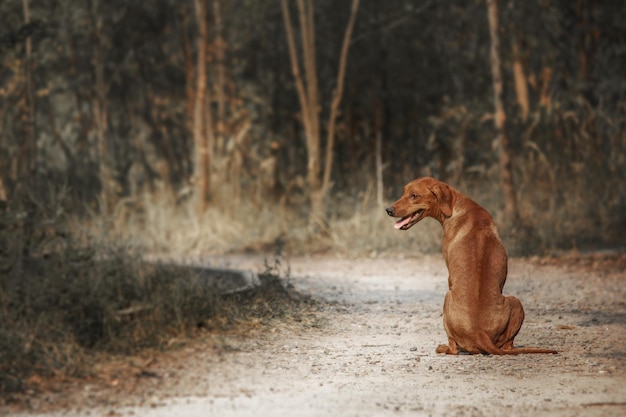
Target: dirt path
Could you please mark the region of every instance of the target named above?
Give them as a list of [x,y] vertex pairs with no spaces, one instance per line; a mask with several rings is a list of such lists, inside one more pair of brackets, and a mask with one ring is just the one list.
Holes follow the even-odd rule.
[[[52,396],[48,401],[66,400],[71,407],[48,416],[273,416],[492,416],[626,416],[626,274],[621,266],[604,267],[591,260],[568,266],[554,266],[513,259],[505,293],[518,295],[526,308],[526,321],[516,341],[518,346],[538,346],[559,349],[560,355],[525,355],[514,357],[435,355],[435,346],[446,341],[440,311],[447,284],[446,270],[440,255],[400,260],[372,259],[349,260],[329,258],[291,259],[291,283],[300,291],[327,302],[307,319],[270,328],[262,326],[245,337],[233,335],[206,341],[151,361],[131,386],[122,382],[104,390],[90,385],[68,397]],[[257,259],[234,257],[227,262],[256,268],[263,263]]]

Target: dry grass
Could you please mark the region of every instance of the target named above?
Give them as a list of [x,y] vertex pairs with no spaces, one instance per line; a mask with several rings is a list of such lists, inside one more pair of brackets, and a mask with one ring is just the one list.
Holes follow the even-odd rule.
[[[87,225],[92,234],[106,236],[115,241],[120,240],[132,243],[143,250],[152,254],[166,254],[171,257],[198,258],[208,254],[215,255],[236,252],[253,252],[270,253],[278,241],[284,242],[284,249],[289,255],[319,253],[333,251],[350,256],[432,252],[441,248],[441,228],[436,222],[424,221],[418,232],[404,233],[393,229],[394,220],[388,217],[382,208],[376,207],[366,201],[355,211],[348,211],[353,204],[345,201],[343,211],[350,214],[342,216],[333,215],[327,223],[310,226],[305,207],[289,207],[279,203],[267,202],[242,201],[231,204],[235,209],[217,204],[210,206],[204,214],[198,216],[189,201],[177,202],[170,193],[160,193],[155,195],[144,195],[137,198],[131,204],[127,202],[119,207],[110,219],[97,218]],[[74,226],[76,230],[85,228],[85,221]]]
[[[409,232],[401,232],[393,229],[393,222],[380,207],[365,199],[331,196],[333,210],[327,223],[310,226],[304,206],[288,206],[277,203],[242,200],[229,206],[212,205],[202,216],[197,216],[189,202],[178,202],[166,192],[153,195],[144,195],[118,209],[113,217],[105,221],[100,218],[91,223],[92,234],[105,235],[114,240],[128,241],[150,253],[191,258],[235,252],[270,252],[277,241],[285,241],[285,251],[290,255],[334,252],[350,256],[409,255],[415,253],[433,253],[441,250],[441,226],[434,220],[425,220]],[[623,209],[626,196],[621,192],[608,193],[607,189],[620,187],[620,179],[614,176],[607,179],[585,176],[582,172],[557,184],[546,171],[546,166],[524,154],[516,158],[520,222],[508,225],[502,215],[502,202],[497,178],[476,178],[452,185],[482,205],[493,215],[510,255],[544,254],[559,249],[565,249],[624,245],[626,241],[619,231],[624,222]]]
[[441,248],[442,231],[440,224],[435,220],[427,219],[410,231],[398,231],[393,226],[396,219],[389,218],[381,207],[355,212],[350,218],[333,220],[330,228],[330,233],[333,249],[345,254],[353,256],[378,256],[382,255],[391,256],[438,252]]
[[191,201],[179,201],[171,192],[163,191],[152,194],[145,194],[119,204],[111,218],[96,217],[86,224],[83,220],[75,224],[75,229],[83,229],[87,226],[93,235],[106,236],[113,240],[123,240],[148,250],[153,253],[166,253],[173,256],[196,257],[205,254],[222,254],[260,245],[270,250],[276,238],[299,226],[291,211],[268,205],[257,204],[251,201],[241,201],[231,207],[216,205],[210,205],[204,214],[199,217],[193,208]]

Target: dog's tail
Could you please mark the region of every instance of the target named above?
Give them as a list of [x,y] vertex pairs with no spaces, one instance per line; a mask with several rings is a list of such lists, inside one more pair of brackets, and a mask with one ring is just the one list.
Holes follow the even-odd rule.
[[530,354],[558,354],[558,351],[553,350],[549,349],[530,347],[503,349],[495,345],[487,333],[480,331],[478,341],[480,345],[480,349],[485,353],[496,355],[507,355]]
[[524,354],[558,354],[559,352],[555,350],[547,349],[543,348],[529,347],[517,348],[513,348],[508,350],[502,350],[503,354],[511,355]]

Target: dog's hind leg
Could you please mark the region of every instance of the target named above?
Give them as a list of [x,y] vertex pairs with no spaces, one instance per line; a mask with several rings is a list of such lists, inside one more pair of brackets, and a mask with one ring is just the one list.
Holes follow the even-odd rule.
[[509,306],[509,321],[505,330],[498,339],[499,343],[496,343],[504,350],[509,350],[513,349],[514,338],[516,337],[520,330],[524,320],[525,315],[523,307],[519,299],[512,296],[505,297],[506,302]]

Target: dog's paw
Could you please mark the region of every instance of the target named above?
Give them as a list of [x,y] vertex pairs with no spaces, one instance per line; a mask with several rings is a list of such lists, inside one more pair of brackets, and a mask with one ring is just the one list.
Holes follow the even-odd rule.
[[448,345],[442,344],[440,344],[436,349],[436,353],[441,354],[448,354],[450,353],[450,349]]

